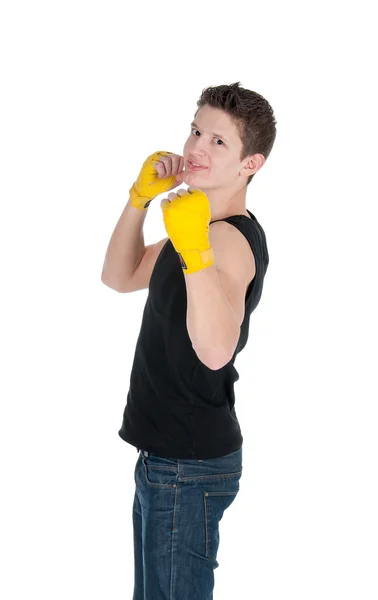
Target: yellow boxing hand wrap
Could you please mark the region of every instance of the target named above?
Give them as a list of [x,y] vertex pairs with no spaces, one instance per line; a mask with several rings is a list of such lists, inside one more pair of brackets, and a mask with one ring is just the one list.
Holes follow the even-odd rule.
[[137,208],[142,210],[146,210],[153,199],[160,194],[172,189],[174,187],[176,180],[176,176],[172,176],[164,178],[158,178],[158,173],[152,163],[159,161],[160,156],[166,156],[171,153],[164,151],[157,151],[149,156],[144,163],[137,179],[129,191],[129,195],[132,205]]
[[205,193],[200,190],[191,188],[191,191],[187,191],[170,202],[167,199],[162,205],[165,228],[178,255],[185,274],[190,274],[214,264],[214,256],[209,240],[209,225],[211,218],[211,211],[209,201]]

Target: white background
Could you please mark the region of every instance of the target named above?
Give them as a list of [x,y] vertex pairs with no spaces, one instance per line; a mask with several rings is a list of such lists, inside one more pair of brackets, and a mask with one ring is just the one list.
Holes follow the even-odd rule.
[[[0,13],[1,277],[1,401],[0,430],[1,474],[1,564],[0,595],[4,600],[131,599],[133,588],[132,511],[136,449],[118,437],[147,289],[130,295],[114,292],[100,281],[108,241],[146,156],[159,149],[182,153],[201,91],[208,86],[236,82],[263,95],[274,108],[278,135],[272,153],[247,190],[247,205],[265,229],[270,257],[262,298],[251,318],[249,343],[235,361],[241,379],[235,384],[236,408],[244,439],[241,492],[222,520],[214,596],[218,600],[237,598],[260,600],[376,600],[378,596],[377,371],[377,166],[376,26],[372,2],[260,3],[172,2],[20,2],[3,2]],[[145,245],[166,237],[159,198],[151,206],[144,226]]]

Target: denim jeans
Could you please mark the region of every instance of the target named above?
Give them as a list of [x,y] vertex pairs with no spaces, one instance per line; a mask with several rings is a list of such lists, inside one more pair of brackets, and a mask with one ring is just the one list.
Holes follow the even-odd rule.
[[234,501],[239,490],[239,483],[242,472],[242,448],[227,455],[211,459],[181,459],[160,457],[140,449],[134,473],[136,487],[133,508],[134,560],[134,587],[133,600],[213,600],[214,580],[214,571],[219,565],[216,559],[220,540],[219,524],[224,512]]

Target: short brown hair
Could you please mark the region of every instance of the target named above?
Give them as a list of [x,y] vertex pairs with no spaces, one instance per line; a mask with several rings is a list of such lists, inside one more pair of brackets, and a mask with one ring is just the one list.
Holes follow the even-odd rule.
[[[264,97],[257,93],[239,86],[240,81],[229,85],[212,86],[204,89],[197,103],[198,108],[194,116],[196,116],[200,108],[206,105],[224,110],[232,119],[238,130],[242,145],[240,161],[253,154],[260,153],[267,159],[273,146],[276,135],[276,122],[272,107]],[[247,186],[251,181],[255,174],[248,176]]]

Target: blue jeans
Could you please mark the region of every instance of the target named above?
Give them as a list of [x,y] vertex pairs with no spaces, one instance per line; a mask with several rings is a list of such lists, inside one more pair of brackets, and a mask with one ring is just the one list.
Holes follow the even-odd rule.
[[134,589],[133,600],[213,600],[214,580],[214,571],[219,565],[216,559],[219,543],[219,523],[225,510],[232,504],[239,490],[239,483],[242,472],[242,448],[224,456],[205,460],[165,458],[140,450],[134,473],[136,487],[133,508],[134,556]]

